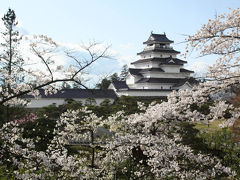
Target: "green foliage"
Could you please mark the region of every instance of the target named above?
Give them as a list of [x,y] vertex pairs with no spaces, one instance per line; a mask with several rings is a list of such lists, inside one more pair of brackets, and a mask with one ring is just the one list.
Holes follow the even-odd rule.
[[11,107],[0,105],[0,126],[1,128],[2,124],[8,121],[10,121],[24,117],[27,112],[28,111],[24,108],[19,106],[13,107]]
[[[134,158],[130,157],[125,161],[121,163],[116,166],[116,173],[115,175],[116,179],[122,180],[131,179],[137,179],[150,180],[154,180],[156,179],[153,174],[152,174],[150,169],[147,165],[143,163],[137,162],[136,161]],[[148,172],[146,173],[140,177],[138,177],[133,173],[140,170],[138,169],[144,169],[144,172]]]
[[98,117],[101,117],[106,118],[112,114],[113,113],[112,111],[113,105],[111,105],[111,103],[109,99],[105,99],[104,101],[100,103],[100,106],[95,106],[89,105],[87,106],[89,110],[93,111]]
[[196,153],[201,152],[206,154],[210,154],[217,157],[221,160],[223,165],[230,167],[237,172],[238,178],[240,177],[240,170],[239,166],[240,162],[240,147],[233,139],[232,132],[231,130],[226,128],[220,129],[221,128],[216,129],[216,128],[212,129],[211,126],[207,132],[206,128],[203,129],[205,130],[199,130],[199,125],[197,130],[195,124],[183,123],[180,125],[181,129],[180,132],[182,136],[182,143],[186,145],[189,145],[195,152]]
[[126,63],[125,66],[124,64],[121,70],[120,77],[120,79],[123,81],[125,81],[128,74],[128,67]]
[[83,107],[83,105],[81,101],[76,101],[72,99],[67,99],[65,104],[61,105],[58,107],[60,112],[62,113],[67,111],[68,109],[75,110],[79,109]]
[[13,169],[11,168],[6,167],[8,166],[0,166],[0,179],[3,180],[12,180],[16,179],[12,177],[13,171]]
[[100,83],[96,84],[96,88],[102,89],[103,90],[108,89],[109,85],[111,84],[111,80],[109,80],[106,78],[102,79],[102,81]]
[[193,104],[190,106],[191,110],[192,111],[196,110],[206,115],[208,115],[210,112],[210,108],[209,108],[213,103],[214,102],[209,102],[204,104],[201,106],[196,105],[198,104]]
[[58,119],[60,116],[61,112],[59,108],[60,107],[57,107],[55,103],[53,104],[52,104],[48,106],[40,108],[37,112],[37,116],[40,118],[44,118],[47,117],[51,119]]
[[96,100],[93,98],[88,98],[85,100],[85,104],[86,106],[97,105]]
[[21,125],[24,129],[23,133],[23,137],[27,138],[31,138],[34,139],[37,151],[44,151],[46,150],[48,145],[53,138],[53,131],[55,127],[56,123],[56,120],[54,119],[44,118],[40,118],[32,122],[27,122]]
[[7,116],[6,107],[2,105],[0,105],[0,127],[6,122]]
[[109,107],[111,105],[111,101],[109,99],[105,99],[104,101],[100,103],[100,106],[107,107]]
[[234,142],[232,137],[232,133],[229,129],[225,128],[222,129],[211,133],[207,132],[204,132],[199,135],[200,137],[204,139],[205,143],[206,144],[207,144],[209,149],[215,151],[214,155],[215,155],[221,159],[223,164],[224,165],[230,167],[237,172],[239,178],[240,176],[240,170],[239,166],[240,162],[240,146],[236,143]]
[[138,99],[137,97],[127,96],[121,96],[113,105],[112,110],[114,113],[120,111],[120,110],[124,110],[125,114],[127,115],[140,112],[139,108],[138,110],[138,104],[137,106]]
[[120,81],[121,80],[117,73],[115,73],[110,76],[110,80],[111,82],[116,81]]
[[[85,105],[83,105],[81,101],[76,101],[72,99],[67,99],[65,104],[61,105],[57,107],[56,104],[53,104],[42,108],[37,111],[37,116],[41,118],[47,117],[51,119],[58,119],[61,114],[62,113],[69,109],[72,110],[76,110],[82,108],[83,106],[87,106],[89,110],[93,111],[97,116],[101,117],[106,118],[112,114],[113,114],[119,111],[124,110],[127,115],[136,113],[141,112],[138,108],[137,102],[142,102],[146,104],[146,105],[150,104],[153,100],[149,99],[141,99],[137,97],[126,96],[122,96],[118,99],[112,104],[111,103],[109,99],[106,99],[98,105],[96,105],[96,100],[93,98],[88,98],[85,103]],[[161,103],[163,101],[158,99],[156,101],[157,103]]]

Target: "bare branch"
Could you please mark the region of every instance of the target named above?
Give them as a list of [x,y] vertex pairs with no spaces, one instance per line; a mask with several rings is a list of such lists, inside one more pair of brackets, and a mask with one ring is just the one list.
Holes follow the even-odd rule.
[[54,79],[53,74],[47,62],[39,52],[33,47],[32,48],[33,52],[39,57],[46,66],[51,76],[52,81],[53,81],[53,77]]

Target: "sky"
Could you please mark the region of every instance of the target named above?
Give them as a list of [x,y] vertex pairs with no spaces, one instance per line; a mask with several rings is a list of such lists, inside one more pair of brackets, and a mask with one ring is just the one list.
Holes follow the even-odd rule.
[[[214,19],[216,15],[229,12],[229,8],[235,9],[240,7],[240,0],[118,0],[43,0],[39,1],[27,0],[1,0],[0,13],[1,17],[10,8],[15,10],[20,27],[25,34],[43,34],[52,38],[57,42],[72,45],[87,43],[92,40],[111,46],[110,52],[113,59],[104,60],[100,60],[91,67],[90,72],[95,82],[91,83],[97,83],[97,78],[104,75],[119,72],[124,64],[129,64],[139,58],[135,55],[145,47],[142,43],[147,40],[151,32],[156,33],[166,33],[167,37],[174,41],[173,47],[176,50],[184,53],[186,44],[183,43],[187,35],[193,34],[205,23],[210,19]],[[193,54],[186,59],[178,58],[189,61],[186,67],[200,73],[206,69],[206,65],[214,63],[216,57],[210,57],[198,58],[197,54]]]

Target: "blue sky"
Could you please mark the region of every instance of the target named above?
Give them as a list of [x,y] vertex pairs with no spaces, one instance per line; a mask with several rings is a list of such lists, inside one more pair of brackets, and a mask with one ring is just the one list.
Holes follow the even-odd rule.
[[[161,33],[165,32],[170,39],[175,41],[174,48],[179,51],[184,52],[185,44],[181,43],[185,38],[182,34],[192,34],[198,30],[202,24],[206,23],[208,19],[213,18],[217,14],[221,14],[225,12],[229,12],[229,8],[236,8],[240,7],[240,0],[118,0],[43,0],[39,1],[29,0],[1,0],[0,13],[1,15],[5,13],[9,7],[15,10],[18,19],[24,29],[31,34],[44,34],[52,37],[55,41],[74,44],[87,42],[90,40],[110,44],[116,60],[100,61],[92,68],[93,72],[99,74],[118,72],[123,64],[136,60],[136,53],[140,52],[144,47],[142,43],[149,37],[151,30],[155,33]],[[213,63],[215,59],[210,57],[200,59],[193,55],[187,58],[189,65],[193,65],[197,62]]]

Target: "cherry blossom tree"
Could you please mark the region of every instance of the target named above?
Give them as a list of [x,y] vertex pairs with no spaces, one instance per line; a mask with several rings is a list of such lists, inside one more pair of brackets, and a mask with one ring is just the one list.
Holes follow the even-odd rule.
[[217,55],[218,57],[216,64],[210,66],[207,75],[209,79],[218,83],[218,88],[223,88],[230,87],[235,85],[239,85],[240,75],[239,64],[240,60],[239,56],[240,50],[240,23],[239,19],[240,15],[240,8],[232,10],[227,14],[222,14],[213,19],[208,20],[208,22],[202,26],[200,30],[195,33],[187,38],[188,43],[186,47],[187,53],[193,50],[199,50],[201,56],[213,55]]
[[[235,175],[231,169],[223,166],[219,159],[198,153],[194,153],[190,147],[181,144],[181,136],[175,131],[178,115],[170,115],[177,107],[172,100],[171,104],[165,103],[144,107],[141,103],[139,107],[146,112],[125,116],[122,111],[103,120],[85,108],[74,111],[68,111],[62,114],[61,118],[57,123],[54,133],[54,138],[49,145],[46,152],[40,151],[35,151],[34,146],[35,140],[22,137],[21,128],[13,122],[5,124],[0,130],[2,135],[3,145],[0,153],[1,155],[2,163],[9,164],[13,167],[18,167],[10,174],[19,179],[35,178],[42,179],[50,178],[72,179],[76,178],[87,179],[95,178],[106,179],[113,179],[120,170],[123,174],[127,174],[130,179],[154,177],[159,179],[164,178],[176,178],[185,179],[226,177]],[[113,137],[98,138],[93,142],[90,137],[94,134],[99,126],[105,126],[115,133]],[[86,146],[97,151],[93,151],[79,150],[77,154],[70,154],[69,147],[75,141],[80,141],[81,146]],[[131,161],[135,164],[129,169],[125,163]],[[188,117],[197,117],[197,115],[193,114]]]

